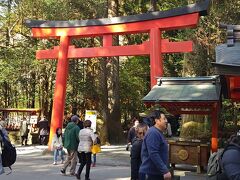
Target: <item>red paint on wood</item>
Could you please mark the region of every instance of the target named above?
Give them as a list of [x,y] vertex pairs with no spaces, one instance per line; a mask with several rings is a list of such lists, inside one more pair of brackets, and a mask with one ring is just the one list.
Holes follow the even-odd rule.
[[[104,47],[86,48],[76,48],[73,46],[69,46],[68,54],[68,58],[74,59],[75,58],[86,58],[103,57],[124,56],[140,56],[149,55],[150,53],[150,44],[149,42],[145,42],[141,45],[134,45],[118,46],[104,45]],[[162,41],[162,45],[159,49],[159,53],[174,53],[187,52],[191,52],[192,50],[192,42],[190,41],[176,42],[172,42]],[[53,49],[47,50],[38,50],[36,54],[36,58],[39,59],[57,59],[58,55],[57,56],[59,47],[58,46]],[[108,43],[110,44],[113,42],[111,41]]]
[[192,41],[188,41],[176,42],[172,42],[164,43],[162,40],[162,44],[161,49],[162,53],[177,53],[192,52],[193,50],[193,45]]
[[60,39],[60,45],[58,53],[58,60],[56,76],[56,82],[54,96],[53,107],[51,121],[50,137],[49,142],[49,147],[51,146],[52,138],[55,133],[55,132],[58,127],[62,128],[64,112],[65,101],[66,93],[66,86],[68,74],[68,57],[69,37],[67,36],[62,36]]
[[151,87],[152,87],[157,84],[157,80],[156,77],[160,77],[163,76],[163,65],[161,53],[161,34],[160,30],[155,28],[156,29],[151,29],[150,34],[150,59],[151,77]]
[[216,152],[218,148],[218,119],[219,107],[218,103],[215,103],[213,106],[214,108],[212,112],[212,117],[211,115],[212,121],[212,135],[211,148],[212,152]]
[[104,35],[103,38],[103,47],[109,47],[107,48],[112,47],[113,43],[113,36],[111,35]]
[[236,76],[230,76],[226,77],[228,78],[227,82],[229,83],[228,86],[228,92],[230,92],[230,98],[234,101],[240,101],[240,77]]

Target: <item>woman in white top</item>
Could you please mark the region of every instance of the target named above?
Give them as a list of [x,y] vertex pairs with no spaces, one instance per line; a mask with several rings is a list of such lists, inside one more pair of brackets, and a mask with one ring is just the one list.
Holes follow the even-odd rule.
[[61,128],[57,128],[56,131],[56,133],[53,138],[52,143],[52,148],[54,151],[54,161],[53,165],[57,165],[57,160],[58,154],[61,158],[61,162],[62,164],[64,160],[63,151],[63,147],[62,134],[62,130]]
[[86,120],[83,122],[84,128],[85,129],[80,130],[79,135],[79,144],[78,148],[79,156],[79,160],[81,163],[77,172],[76,177],[78,179],[80,179],[81,173],[85,165],[86,165],[86,169],[85,180],[90,180],[89,178],[91,163],[91,157],[92,153],[91,151],[93,143],[93,141],[94,143],[96,138],[95,136],[92,129],[91,128],[91,122],[90,120]]

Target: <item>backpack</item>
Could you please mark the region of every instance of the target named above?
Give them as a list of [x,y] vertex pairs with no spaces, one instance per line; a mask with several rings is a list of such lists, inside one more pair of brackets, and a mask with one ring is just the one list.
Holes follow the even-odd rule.
[[9,174],[13,171],[12,170],[11,166],[15,163],[17,155],[16,152],[16,148],[12,145],[10,141],[7,140],[4,136],[3,132],[0,129],[0,134],[2,138],[1,147],[2,145],[2,153],[1,155],[2,159],[2,163],[3,167],[10,167],[8,168],[12,171],[10,173],[7,174]]
[[223,168],[221,164],[221,160],[225,151],[227,148],[226,146],[224,149],[220,149],[216,152],[212,153],[208,161],[207,172],[207,179],[209,180],[213,180],[222,179],[219,177],[225,177],[225,172],[224,174]]

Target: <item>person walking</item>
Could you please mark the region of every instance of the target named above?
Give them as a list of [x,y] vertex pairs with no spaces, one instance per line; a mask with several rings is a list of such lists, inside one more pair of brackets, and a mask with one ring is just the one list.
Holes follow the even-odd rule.
[[136,137],[133,139],[131,151],[130,155],[131,159],[131,180],[139,180],[139,168],[141,164],[141,151],[143,139],[145,135],[148,128],[147,124],[141,123],[136,127]]
[[45,116],[38,122],[37,126],[39,127],[39,141],[40,145],[46,145],[48,144],[49,134],[49,125],[48,121]]
[[91,180],[89,179],[91,163],[91,159],[92,151],[91,153],[92,146],[96,139],[92,129],[91,128],[91,122],[90,120],[86,120],[83,122],[84,128],[85,129],[80,130],[79,135],[79,140],[78,151],[80,154],[80,160],[79,160],[81,163],[77,172],[76,177],[79,180],[81,176],[82,171],[85,165],[86,165],[86,169],[85,180]]
[[79,118],[77,115],[73,115],[71,118],[71,122],[69,122],[65,130],[63,140],[63,144],[64,146],[67,150],[67,158],[61,170],[62,175],[63,174],[66,174],[66,170],[69,165],[70,167],[70,175],[75,176],[75,171],[77,163],[77,149],[79,141],[79,137],[78,137],[80,129],[79,128],[77,125]]
[[80,119],[79,118],[78,124],[77,124],[80,129],[80,130],[84,128],[83,123],[84,122]]
[[[8,140],[9,140],[8,135],[8,134],[5,128],[6,126],[6,124],[4,120],[0,120],[0,131],[2,132],[1,134],[3,134],[4,138]],[[2,164],[2,145],[1,145],[3,140],[1,135],[0,136],[0,175],[4,173],[5,172]]]
[[92,157],[93,155],[92,167],[95,167],[96,166],[97,154],[98,153],[101,151],[101,142],[99,136],[97,132],[94,132],[95,138],[96,139],[92,149]]
[[137,125],[139,124],[139,120],[135,118],[133,119],[134,125],[129,129],[127,139],[128,143],[127,141],[127,146],[126,150],[130,150],[129,149],[132,144],[132,140],[136,137],[136,131],[135,133]]
[[21,144],[22,146],[26,145],[25,146],[27,145],[28,135],[29,132],[27,119],[24,117],[23,118],[20,124],[20,132],[21,140]]
[[240,130],[238,133],[231,136],[228,141],[228,144],[223,154],[221,162],[223,169],[224,175],[228,176],[227,177],[227,178],[224,176],[220,176],[222,177],[217,179],[226,180],[240,180]]
[[57,128],[56,131],[56,133],[53,138],[52,143],[52,149],[54,152],[54,160],[53,165],[57,165],[57,161],[58,155],[61,157],[61,161],[62,165],[64,161],[63,146],[62,135],[62,130],[61,128]]
[[139,179],[142,180],[170,180],[171,178],[171,174],[168,168],[168,146],[163,134],[163,131],[165,131],[167,127],[167,120],[163,112],[159,111],[160,110],[156,110],[153,112],[153,116],[155,125],[149,128],[145,136],[142,144],[141,157],[142,163],[139,170]]

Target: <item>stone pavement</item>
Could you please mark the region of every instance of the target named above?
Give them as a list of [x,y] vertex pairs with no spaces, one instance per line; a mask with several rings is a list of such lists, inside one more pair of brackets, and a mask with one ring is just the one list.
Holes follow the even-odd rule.
[[[17,147],[18,158],[16,163],[14,165],[12,174],[8,175],[4,174],[0,176],[0,180],[32,180],[30,179],[39,180],[69,180],[77,178],[69,176],[64,176],[60,174],[61,164],[57,165],[52,165],[53,161],[53,156],[49,153],[44,153],[47,147],[48,146],[30,146],[26,147]],[[130,164],[129,151],[125,151],[125,146],[103,146],[101,153],[97,155],[97,167],[91,168],[91,172],[90,176],[91,180],[130,180]],[[191,166],[177,166],[178,170],[175,170],[175,174],[179,176],[181,180],[206,180],[204,174],[199,175],[195,173],[195,169]],[[83,179],[85,172],[85,168],[82,174]],[[10,171],[6,167],[6,172]]]

